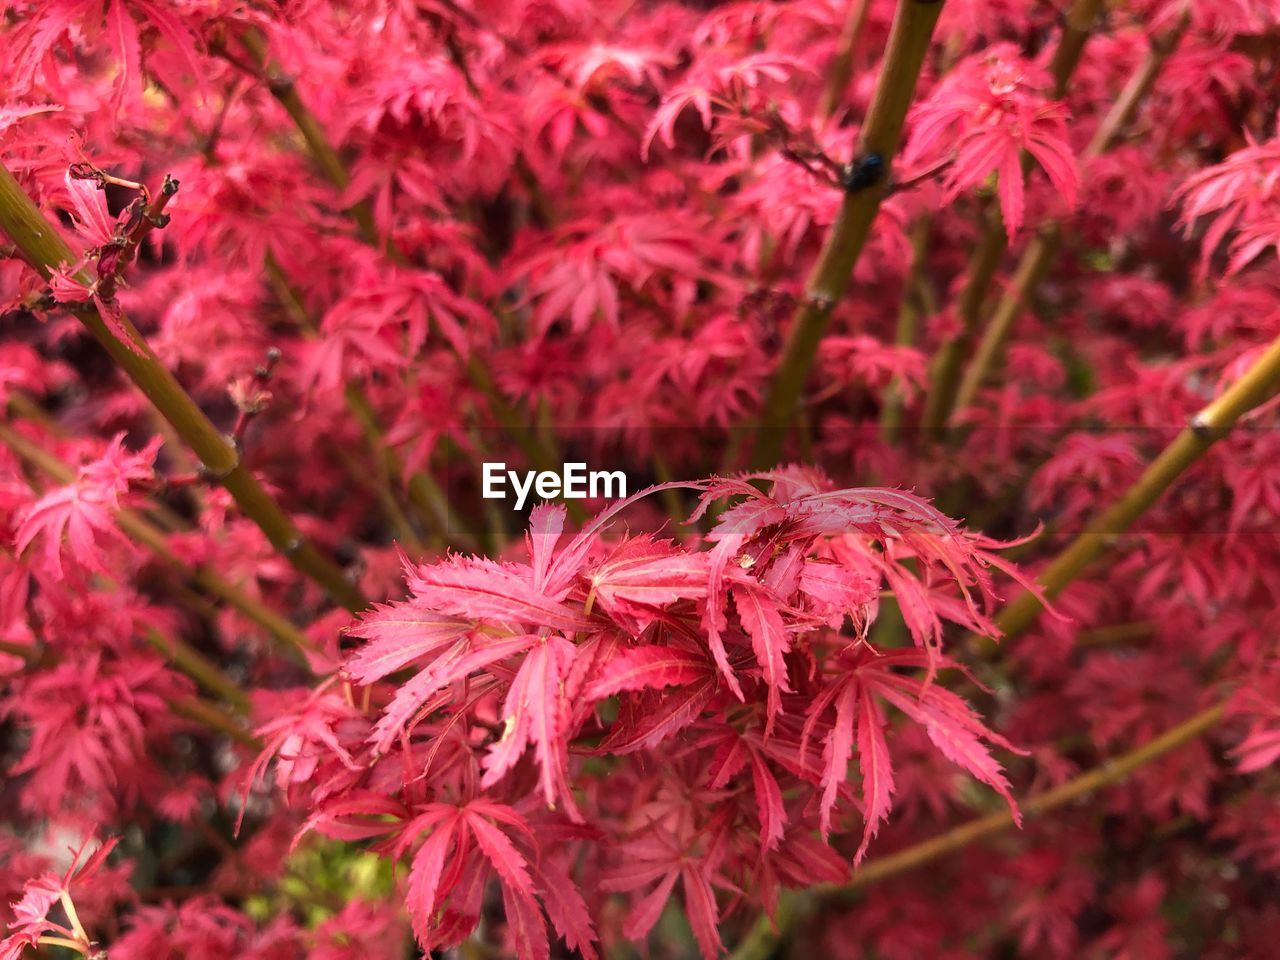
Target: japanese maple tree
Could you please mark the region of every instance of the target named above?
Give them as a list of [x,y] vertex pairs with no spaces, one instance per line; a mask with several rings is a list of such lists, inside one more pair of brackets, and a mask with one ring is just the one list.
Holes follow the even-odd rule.
[[[0,960],[563,958],[1266,957],[1280,935],[1280,527],[1280,4],[1279,0],[623,2],[496,0],[0,0],[0,473]],[[621,496],[532,486],[573,463],[626,478]],[[526,511],[488,496],[492,467],[531,486]]]

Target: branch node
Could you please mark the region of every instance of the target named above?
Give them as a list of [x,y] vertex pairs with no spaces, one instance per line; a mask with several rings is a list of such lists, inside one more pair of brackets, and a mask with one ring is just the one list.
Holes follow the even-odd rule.
[[202,461],[197,469],[198,476],[205,480],[222,485],[241,465],[241,450],[239,442],[234,436],[224,435],[225,441],[229,444],[234,454],[231,464],[223,470],[214,470]]
[[305,542],[304,538],[295,536],[285,543],[281,550],[286,557],[291,558],[295,556],[303,549]]
[[1193,435],[1200,441],[1210,441],[1214,439],[1215,429],[1212,424],[1202,411],[1194,415],[1190,420],[1188,426]]

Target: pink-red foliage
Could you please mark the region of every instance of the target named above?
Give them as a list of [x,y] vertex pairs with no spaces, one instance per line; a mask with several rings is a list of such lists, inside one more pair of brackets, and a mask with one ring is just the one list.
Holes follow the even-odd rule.
[[[1280,860],[1280,449],[1274,384],[1227,437],[1192,419],[1253,367],[1280,333],[1280,4],[1275,0],[1136,0],[1081,19],[1086,3],[948,0],[925,57],[896,157],[863,151],[896,11],[925,1],[295,0],[0,0],[0,160],[45,219],[0,242],[0,960],[77,954],[96,960],[357,960],[441,956],[713,958],[748,944],[747,957],[1272,957]],[[181,441],[190,424],[121,372],[150,362],[133,327],[299,529],[370,602],[350,613],[295,567],[305,541],[266,534]],[[1061,568],[1050,560],[1192,421],[1207,447],[1127,529],[1097,533],[1104,551],[1024,629],[1003,635],[1005,603]],[[478,496],[484,462],[522,470],[578,462],[628,475],[631,497],[537,505],[524,517]],[[826,319],[779,464],[744,473],[798,315]],[[967,361],[999,296],[1018,303],[989,372],[948,432],[925,428],[952,347]],[[873,186],[884,195],[846,295],[830,304],[824,248]],[[1210,704],[1222,722],[1119,779],[1112,758],[1153,743]],[[1156,71],[1104,152],[1094,138],[1145,70]],[[1093,770],[1107,782],[1048,811],[1037,798]],[[80,323],[95,312],[130,353],[117,367]],[[48,229],[68,245],[69,263],[31,263]],[[1053,237],[1055,257],[1034,272],[1021,259]],[[0,220],[13,226],[17,200],[0,181]],[[771,917],[788,932],[776,949],[765,941]]]

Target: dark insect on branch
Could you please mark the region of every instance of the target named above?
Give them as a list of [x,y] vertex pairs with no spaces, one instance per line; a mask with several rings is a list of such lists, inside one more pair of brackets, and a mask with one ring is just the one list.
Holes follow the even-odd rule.
[[865,152],[856,157],[846,165],[841,174],[840,185],[846,193],[854,193],[874,186],[882,181],[887,175],[888,165],[883,157],[875,152]]

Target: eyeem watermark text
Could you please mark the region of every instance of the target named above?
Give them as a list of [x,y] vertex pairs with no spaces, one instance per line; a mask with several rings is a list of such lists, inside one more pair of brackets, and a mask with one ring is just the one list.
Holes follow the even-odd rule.
[[622,471],[588,471],[585,462],[564,463],[560,474],[553,471],[523,471],[507,470],[505,462],[484,462],[482,498],[504,500],[509,498],[508,486],[515,495],[514,510],[522,510],[531,492],[541,499],[573,499],[622,498],[627,496],[627,477]]

